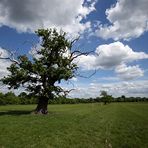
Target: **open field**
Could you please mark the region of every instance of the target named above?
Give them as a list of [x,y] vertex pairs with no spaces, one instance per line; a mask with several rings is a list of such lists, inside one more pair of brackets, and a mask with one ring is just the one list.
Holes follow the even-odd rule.
[[16,105],[0,106],[0,148],[52,148],[117,148],[148,148],[148,103],[114,103],[107,105],[102,105],[97,103],[95,104],[88,104],[66,105],[49,105],[49,114],[44,116],[45,115],[36,115],[30,114],[30,111],[36,107],[33,105]]

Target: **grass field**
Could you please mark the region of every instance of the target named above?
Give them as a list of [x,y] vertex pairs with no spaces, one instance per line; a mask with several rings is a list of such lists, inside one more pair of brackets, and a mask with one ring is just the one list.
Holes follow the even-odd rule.
[[113,103],[108,105],[94,104],[88,104],[66,105],[49,105],[49,113],[47,116],[41,115],[36,115],[30,114],[30,111],[36,107],[33,105],[18,105],[0,106],[0,148],[112,148],[148,148],[148,103]]

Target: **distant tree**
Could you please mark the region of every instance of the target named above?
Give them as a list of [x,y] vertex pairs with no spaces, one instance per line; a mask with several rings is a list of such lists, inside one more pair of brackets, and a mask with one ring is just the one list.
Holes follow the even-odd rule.
[[102,90],[100,95],[102,98],[100,99],[104,102],[105,106],[106,104],[111,102],[112,100],[112,96],[107,94],[107,91]]
[[19,56],[16,60],[12,57],[4,58],[11,60],[13,63],[8,69],[10,73],[8,76],[3,78],[2,81],[4,84],[9,85],[10,90],[12,88],[16,89],[20,87],[20,86],[24,86],[28,92],[32,95],[37,97],[38,99],[38,104],[35,110],[35,113],[43,114],[47,114],[47,109],[48,101],[49,99],[53,99],[55,95],[60,95],[61,93],[66,94],[70,91],[65,91],[64,89],[59,86],[58,86],[54,84],[58,82],[60,83],[62,79],[66,81],[74,77],[78,68],[77,64],[74,63],[74,59],[75,59],[79,56],[84,55],[88,55],[88,53],[83,53],[78,50],[76,50],[72,49],[73,45],[78,39],[78,38],[74,40],[70,41],[70,40],[66,38],[66,33],[62,31],[60,32],[59,32],[55,29],[38,29],[40,30],[36,31],[37,35],[42,39],[41,46],[40,50],[36,50],[38,56],[31,59],[25,55]]
[[11,92],[6,92],[8,93],[4,94],[5,102],[7,104],[19,104],[19,100],[17,96],[12,92],[10,91]]
[[101,98],[100,97],[96,97],[95,100],[97,102],[101,102]]
[[18,96],[18,97],[23,98],[29,97],[28,96],[26,92],[21,92]]
[[0,105],[5,105],[6,104],[4,98],[4,94],[0,92]]
[[26,92],[22,92],[18,95],[20,102],[20,104],[32,104],[32,98],[29,96],[28,96]]
[[124,101],[125,103],[126,99],[126,98],[123,94],[121,97],[122,101]]

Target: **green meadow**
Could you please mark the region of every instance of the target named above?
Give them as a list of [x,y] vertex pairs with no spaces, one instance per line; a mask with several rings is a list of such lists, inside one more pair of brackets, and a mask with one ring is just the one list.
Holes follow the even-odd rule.
[[48,105],[49,115],[36,115],[30,113],[35,107],[35,105],[12,105],[0,106],[0,148],[148,148],[148,103],[114,103],[106,105],[99,103],[94,103],[90,104],[86,104],[64,105]]

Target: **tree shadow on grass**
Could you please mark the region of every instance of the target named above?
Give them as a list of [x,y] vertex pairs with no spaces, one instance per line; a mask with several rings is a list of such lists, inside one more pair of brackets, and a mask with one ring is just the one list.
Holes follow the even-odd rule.
[[0,112],[0,116],[8,115],[15,116],[26,115],[31,114],[32,111],[20,110],[10,110],[6,111],[2,111]]

